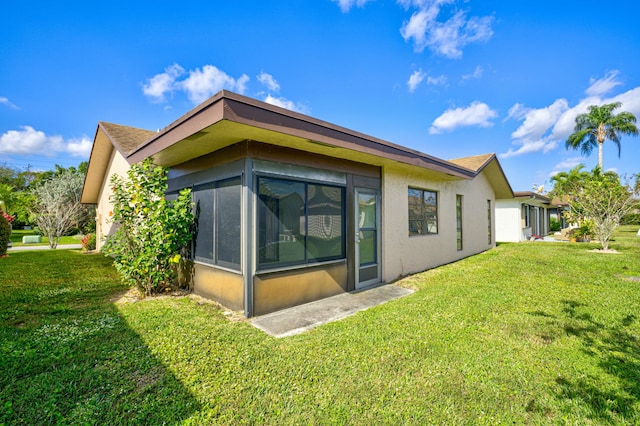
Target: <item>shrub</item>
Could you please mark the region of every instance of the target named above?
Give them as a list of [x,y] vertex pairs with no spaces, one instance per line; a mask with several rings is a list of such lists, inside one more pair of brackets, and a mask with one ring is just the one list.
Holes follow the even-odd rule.
[[626,215],[621,219],[621,225],[640,225],[640,213],[630,213]]
[[96,246],[96,235],[93,233],[89,233],[82,238],[81,242],[83,251],[90,251],[95,250]]
[[550,217],[550,231],[553,232],[557,232],[561,230],[561,221],[554,217]]
[[11,226],[8,220],[3,216],[5,215],[0,214],[0,256],[6,255],[10,238],[11,230]]
[[190,241],[193,223],[193,206],[190,189],[183,189],[175,200],[169,201],[165,197],[168,168],[156,166],[151,159],[146,159],[142,163],[132,165],[125,180],[114,174],[111,179],[113,194],[110,198],[113,204],[112,220],[118,225],[115,233],[106,241],[105,248],[106,253],[114,257],[114,265],[121,275],[124,283],[135,286],[146,295],[156,293],[174,284],[177,277],[177,267],[181,261],[181,253]]

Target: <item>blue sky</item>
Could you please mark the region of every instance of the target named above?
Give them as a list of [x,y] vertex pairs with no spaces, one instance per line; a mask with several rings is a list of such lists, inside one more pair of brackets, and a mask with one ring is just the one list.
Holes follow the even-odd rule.
[[[50,169],[57,163],[67,167],[88,159],[98,120],[154,130],[165,126],[220,89],[230,90],[446,159],[496,152],[514,190],[530,190],[534,184],[549,187],[549,177],[583,162],[590,170],[597,162],[597,152],[586,158],[564,148],[564,142],[573,129],[575,116],[591,105],[621,100],[624,109],[640,117],[640,32],[637,28],[637,6],[627,1],[557,1],[355,0],[136,2],[115,0],[108,2],[3,2],[0,6],[0,46],[0,162],[19,168]],[[604,168],[630,174],[640,172],[640,138],[623,137],[621,159],[611,141],[604,144]]]

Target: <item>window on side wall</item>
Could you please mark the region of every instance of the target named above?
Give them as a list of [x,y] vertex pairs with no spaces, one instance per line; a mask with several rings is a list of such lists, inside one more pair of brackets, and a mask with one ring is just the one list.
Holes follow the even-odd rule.
[[345,189],[340,187],[279,178],[258,177],[258,203],[257,214],[258,236],[258,268],[271,268],[305,264],[345,258]]
[[458,194],[456,197],[456,238],[457,250],[463,250],[462,224],[462,214],[463,196]]
[[408,228],[410,236],[419,235],[438,234],[438,193],[434,191],[408,187]]
[[229,179],[223,180],[196,187],[193,192],[195,206],[196,228],[194,242],[194,257],[196,261],[212,264],[240,271],[241,261],[241,199],[242,189],[240,176]]
[[487,200],[487,210],[488,226],[487,230],[488,234],[488,244],[491,245],[492,243],[492,215],[491,200]]

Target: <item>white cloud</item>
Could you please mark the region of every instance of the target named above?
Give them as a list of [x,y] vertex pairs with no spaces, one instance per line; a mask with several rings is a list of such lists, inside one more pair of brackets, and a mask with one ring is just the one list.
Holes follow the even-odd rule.
[[421,83],[426,79],[426,84],[431,85],[443,85],[447,83],[447,78],[444,74],[437,77],[429,76],[424,72],[420,69],[421,70],[414,71],[410,77],[407,83],[410,92],[414,92]]
[[[558,119],[568,108],[568,103],[566,99],[559,99],[549,106],[538,109],[525,109],[518,112],[524,121],[510,136],[515,139],[528,140],[539,139],[556,123]],[[514,106],[510,110],[510,114],[514,113]]]
[[445,75],[441,75],[437,77],[428,76],[427,80],[427,84],[432,85],[442,85],[446,84],[447,80],[447,78]]
[[249,82],[250,78],[246,74],[242,74],[238,79],[236,79],[235,87],[238,93],[243,94],[246,92],[247,86],[248,81]]
[[216,67],[211,65],[205,65],[201,69],[197,68],[193,71],[189,71],[189,76],[180,83],[180,87],[186,92],[188,97],[193,103],[198,104],[223,89],[234,90],[242,93],[248,80],[248,76],[244,75],[239,78],[240,84],[232,77]]
[[270,94],[269,93],[264,100],[266,103],[283,108],[296,112],[308,114],[308,109],[302,105],[293,103],[294,102],[287,99],[283,97],[275,97]]
[[41,155],[52,157],[59,153],[68,153],[75,157],[79,157],[88,158],[92,147],[92,143],[88,138],[84,137],[80,139],[73,139],[66,141],[59,135],[47,136],[44,132],[36,130],[30,126],[23,126],[18,130],[10,130],[0,136],[0,154],[10,154]]
[[268,90],[275,92],[279,92],[280,88],[280,86],[273,76],[267,73],[263,72],[261,72],[257,77],[258,81],[268,88]]
[[458,11],[445,21],[438,21],[442,4],[453,2],[449,0],[401,0],[397,2],[406,8],[415,7],[419,10],[414,12],[409,20],[404,22],[400,30],[401,35],[407,42],[413,39],[414,51],[421,52],[427,47],[432,51],[442,56],[453,59],[462,57],[462,48],[471,43],[487,41],[493,34],[492,26],[494,18],[490,16],[480,17],[472,17],[468,19],[465,11]]
[[421,70],[415,70],[411,75],[407,83],[410,92],[414,92],[419,84],[422,82],[427,75]]
[[[195,104],[200,103],[219,91],[224,89],[233,90],[241,94],[245,93],[247,84],[250,79],[246,74],[241,75],[238,79],[235,79],[213,65],[206,65],[200,68],[186,72],[179,64],[174,64],[166,68],[164,72],[149,78],[143,86],[143,93],[150,98],[154,102],[162,103],[166,101],[166,95],[174,92],[178,90],[185,92],[190,100]],[[181,80],[178,79],[186,74],[188,76]]]
[[337,3],[339,3],[338,4],[340,8],[343,13],[347,13],[353,6],[362,7],[371,0],[332,0]]
[[0,104],[3,104],[7,106],[12,109],[17,110],[20,108],[8,100],[10,99],[4,97],[0,97]]
[[606,73],[605,77],[598,79],[590,78],[590,85],[585,92],[588,96],[599,96],[607,93],[617,86],[623,84],[619,81],[615,79],[619,73],[618,69]]
[[512,118],[515,119],[520,120],[524,119],[526,115],[531,109],[526,107],[522,104],[518,103],[516,103],[509,109],[507,119],[506,117],[505,121]]
[[620,111],[625,111],[633,113],[636,117],[640,117],[640,86],[635,88],[628,91],[605,100],[603,103],[621,102],[623,104],[619,110],[613,111],[616,113]]
[[621,84],[616,80],[619,71],[612,71],[607,73],[605,77],[597,80],[591,79],[589,88],[585,92],[588,96],[582,99],[575,105],[570,107],[566,99],[558,99],[552,104],[546,107],[538,109],[527,108],[517,102],[509,111],[507,119],[523,120],[523,122],[511,135],[513,139],[512,143],[518,147],[509,149],[506,153],[500,154],[500,158],[507,158],[529,153],[542,151],[546,153],[560,146],[564,146],[564,142],[574,131],[576,118],[579,114],[586,113],[590,105],[601,105],[616,102],[621,102],[622,106],[618,111],[627,111],[640,116],[640,86],[608,98],[603,98],[599,96],[606,93]]
[[557,99],[554,103],[546,107],[537,109],[527,108],[517,102],[509,111],[508,118],[513,118],[524,122],[510,135],[513,139],[512,144],[520,147],[517,149],[510,148],[507,152],[500,155],[501,158],[508,158],[529,153],[541,151],[546,152],[556,148],[559,141],[557,137],[546,135],[564,113],[569,109],[567,99]]
[[165,102],[165,93],[172,93],[175,89],[175,80],[180,76],[184,74],[184,69],[179,65],[174,63],[174,64],[166,68],[165,67],[165,72],[158,74],[148,79],[147,83],[143,84],[143,93],[155,102]]
[[552,171],[549,173],[549,177],[555,176],[557,174],[563,171],[567,171],[575,167],[583,162],[583,157],[572,157],[564,160],[554,166]]
[[479,79],[482,77],[483,73],[483,68],[479,65],[477,65],[475,69],[472,73],[468,74],[462,75],[461,79],[464,81],[471,79]]
[[79,139],[75,139],[69,140],[66,147],[66,151],[74,157],[88,158],[91,152],[92,146],[93,145],[92,141],[85,137]]
[[478,101],[473,101],[469,107],[463,108],[447,109],[442,115],[435,119],[429,131],[430,134],[438,134],[444,131],[451,131],[459,127],[468,126],[491,127],[493,124],[490,120],[497,117],[497,113],[486,104]]

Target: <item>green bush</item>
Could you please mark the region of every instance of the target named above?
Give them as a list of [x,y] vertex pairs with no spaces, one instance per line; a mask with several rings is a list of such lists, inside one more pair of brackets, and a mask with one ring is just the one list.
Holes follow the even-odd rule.
[[11,230],[11,226],[8,220],[0,213],[0,256],[6,255],[10,238]]
[[557,232],[561,230],[561,221],[554,217],[550,217],[550,231],[553,232]]
[[124,283],[135,286],[142,292],[147,295],[159,292],[177,283],[178,269],[182,259],[181,253],[191,240],[193,221],[193,206],[190,189],[183,189],[175,200],[169,201],[165,197],[168,168],[156,166],[151,159],[146,159],[141,163],[132,165],[125,180],[114,174],[111,179],[113,194],[110,199],[113,203],[112,220],[119,225],[115,233],[107,239],[104,249],[108,255],[113,256],[116,269],[120,272]]
[[86,235],[85,235],[81,241],[83,251],[91,251],[96,249],[96,236],[94,233],[90,233]]
[[632,213],[625,215],[621,220],[621,224],[624,225],[640,225],[640,213]]

